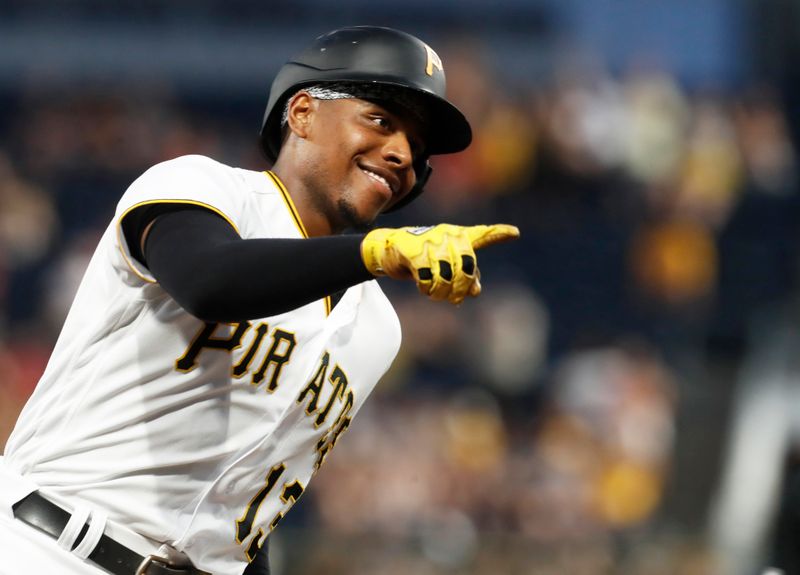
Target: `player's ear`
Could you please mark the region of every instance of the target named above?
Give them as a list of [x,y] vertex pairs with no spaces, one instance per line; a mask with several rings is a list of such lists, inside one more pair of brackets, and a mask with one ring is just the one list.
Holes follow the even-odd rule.
[[300,91],[291,98],[288,106],[287,125],[290,131],[301,138],[307,138],[312,120],[317,108],[317,101],[305,91]]

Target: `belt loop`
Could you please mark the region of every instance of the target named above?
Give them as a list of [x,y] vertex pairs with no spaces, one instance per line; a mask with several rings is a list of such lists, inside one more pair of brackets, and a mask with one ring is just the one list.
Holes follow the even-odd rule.
[[93,510],[90,520],[88,531],[78,546],[71,553],[82,559],[86,559],[95,548],[104,532],[108,518],[106,513],[98,510]]
[[90,515],[90,510],[86,507],[81,506],[75,509],[71,515],[66,525],[57,540],[58,545],[69,552],[71,551],[76,542],[83,527]]

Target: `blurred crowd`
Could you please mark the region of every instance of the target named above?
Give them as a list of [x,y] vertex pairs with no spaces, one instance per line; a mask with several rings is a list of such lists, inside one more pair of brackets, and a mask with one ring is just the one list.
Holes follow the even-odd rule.
[[[446,54],[449,93],[474,124],[475,142],[466,153],[434,159],[434,175],[424,197],[383,223],[513,223],[523,231],[520,242],[488,250],[481,263],[485,295],[456,309],[423,300],[409,287],[384,283],[400,314],[404,332],[402,353],[285,527],[305,531],[312,550],[291,561],[291,546],[278,536],[275,554],[287,573],[560,573],[713,574],[714,552],[702,546],[703,523],[712,491],[699,477],[717,474],[725,419],[711,424],[698,406],[727,400],[707,397],[716,385],[707,381],[714,360],[733,365],[746,354],[752,317],[791,302],[796,292],[797,155],[779,97],[764,85],[734,92],[682,85],[668,71],[641,65],[613,75],[596,63],[578,58],[558,64],[551,77],[528,82],[501,76],[485,50],[462,45]],[[165,85],[146,84],[110,90],[85,86],[58,94],[32,89],[4,96],[0,117],[0,438],[1,445],[46,362],[86,263],[123,190],[151,164],[187,153],[204,154],[243,168],[266,169],[255,144],[262,102],[229,103],[188,97]],[[696,444],[705,446],[687,464],[678,460]],[[348,542],[361,541],[361,553],[344,553]],[[406,541],[402,552],[389,542]]]

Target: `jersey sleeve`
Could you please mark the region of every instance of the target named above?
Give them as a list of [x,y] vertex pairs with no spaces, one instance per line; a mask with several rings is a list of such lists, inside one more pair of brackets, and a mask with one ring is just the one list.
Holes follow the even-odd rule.
[[207,157],[196,155],[189,155],[160,163],[150,168],[132,183],[118,203],[114,221],[119,258],[115,258],[115,266],[125,271],[132,271],[139,279],[149,283],[156,283],[155,279],[148,268],[131,255],[131,248],[123,231],[122,224],[126,216],[138,208],[149,205],[183,204],[208,209],[223,218],[239,233],[240,225],[244,210],[244,199],[239,190],[240,183],[234,170]]

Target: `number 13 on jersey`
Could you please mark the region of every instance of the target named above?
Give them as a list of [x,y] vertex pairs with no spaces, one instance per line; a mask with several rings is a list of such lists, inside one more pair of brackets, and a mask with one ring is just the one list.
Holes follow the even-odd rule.
[[[265,483],[262,487],[250,501],[243,516],[236,521],[236,542],[241,545],[252,532],[254,520],[262,503],[276,485],[286,469],[285,465],[281,463],[273,467],[267,475]],[[284,482],[280,495],[281,500],[286,506],[283,512],[278,512],[270,523],[270,532],[275,528],[288,510],[299,498],[303,494],[304,486],[296,480]],[[260,527],[245,550],[246,555],[249,561],[253,560],[258,550],[263,543],[264,535],[264,530]]]

